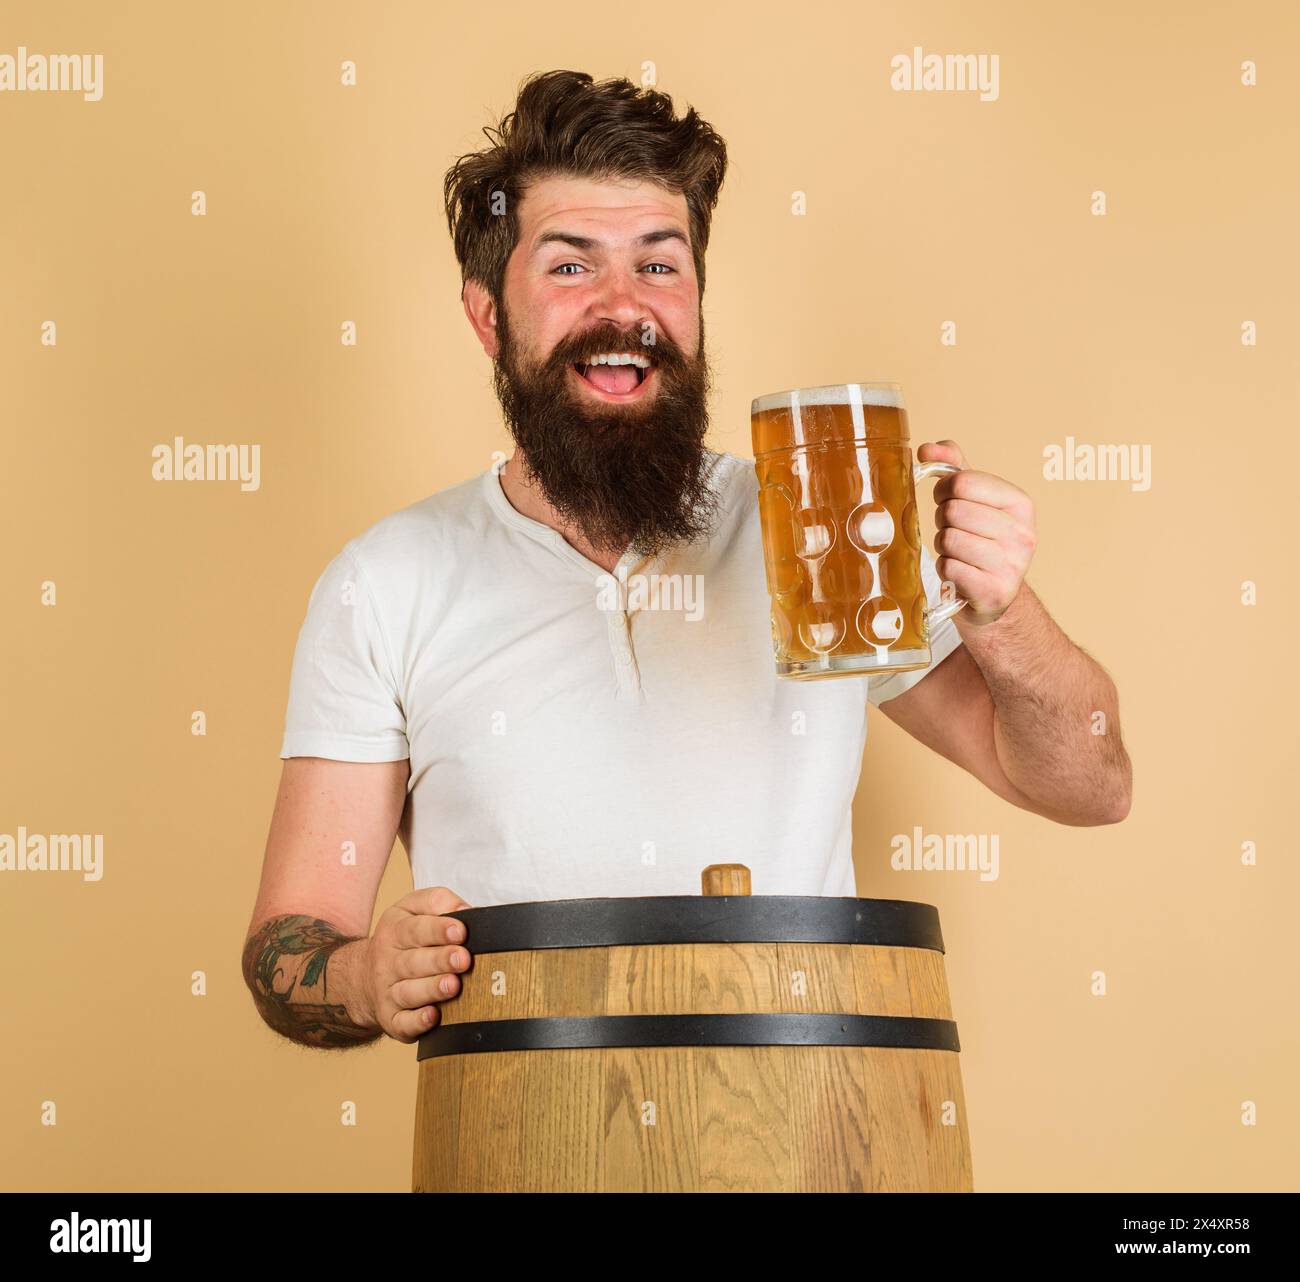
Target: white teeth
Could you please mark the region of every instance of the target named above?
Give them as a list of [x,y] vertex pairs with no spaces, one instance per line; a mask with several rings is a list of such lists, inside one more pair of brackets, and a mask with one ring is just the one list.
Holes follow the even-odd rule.
[[620,365],[631,364],[643,369],[649,368],[651,363],[647,357],[628,353],[603,353],[591,357],[585,364],[592,365],[606,364],[611,365]]

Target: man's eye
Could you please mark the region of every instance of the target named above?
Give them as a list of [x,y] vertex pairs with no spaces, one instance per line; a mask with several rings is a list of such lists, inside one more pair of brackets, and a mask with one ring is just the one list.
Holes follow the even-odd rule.
[[[587,270],[584,265],[573,262],[567,262],[557,265],[553,270],[553,274],[564,274],[571,275],[581,273]],[[654,263],[646,265],[643,270],[650,271],[654,274],[660,274],[664,275],[674,273],[676,269],[669,264],[663,263]]]

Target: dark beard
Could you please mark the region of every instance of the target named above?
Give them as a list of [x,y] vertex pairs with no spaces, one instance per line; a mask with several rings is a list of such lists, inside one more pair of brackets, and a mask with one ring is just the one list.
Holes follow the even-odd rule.
[[[498,311],[499,354],[494,363],[494,386],[526,470],[564,523],[576,528],[593,548],[603,553],[631,550],[644,557],[656,556],[671,545],[703,538],[712,531],[719,500],[709,485],[710,455],[703,443],[708,426],[707,399],[711,379],[703,346],[693,361],[665,334],[652,346],[642,345],[639,331],[629,335],[610,322],[560,341],[542,365],[522,368],[501,307]],[[580,401],[580,392],[569,385],[571,364],[583,357],[601,351],[631,351],[649,355],[658,371],[659,386],[648,400],[623,406]]]

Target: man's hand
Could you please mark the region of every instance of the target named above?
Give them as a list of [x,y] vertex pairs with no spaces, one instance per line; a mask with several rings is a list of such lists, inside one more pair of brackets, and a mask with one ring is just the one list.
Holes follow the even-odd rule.
[[438,1003],[458,994],[460,985],[459,973],[469,968],[470,954],[464,944],[466,929],[462,922],[440,914],[472,906],[446,887],[433,887],[410,892],[382,914],[367,942],[361,968],[370,1021],[395,1040],[408,1044],[415,1041],[439,1020]]
[[1018,594],[1037,544],[1033,499],[1015,485],[991,473],[969,469],[960,448],[952,440],[921,444],[916,455],[921,462],[937,461],[953,463],[967,470],[941,478],[935,486],[937,570],[941,579],[952,582],[958,594],[968,600],[968,606],[954,616],[954,622],[983,625],[994,622],[1004,614]]

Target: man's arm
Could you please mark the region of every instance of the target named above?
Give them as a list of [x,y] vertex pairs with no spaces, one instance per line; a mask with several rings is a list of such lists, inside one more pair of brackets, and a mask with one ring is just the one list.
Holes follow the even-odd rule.
[[889,718],[921,742],[969,772],[996,793],[1017,806],[1061,823],[1081,826],[1115,823],[1129,814],[1133,769],[1120,737],[1117,690],[1108,675],[1057,627],[1027,583],[1022,583],[1013,601],[994,623],[969,624],[960,610],[953,618],[965,642],[910,689],[878,706]]
[[265,855],[261,882],[243,953],[243,973],[260,1014],[270,1027],[291,1039],[314,1047],[342,1048],[376,1040],[382,1032],[364,983],[364,964],[371,921],[380,883],[395,840],[405,800],[410,762],[360,763],[294,757],[285,762]]

